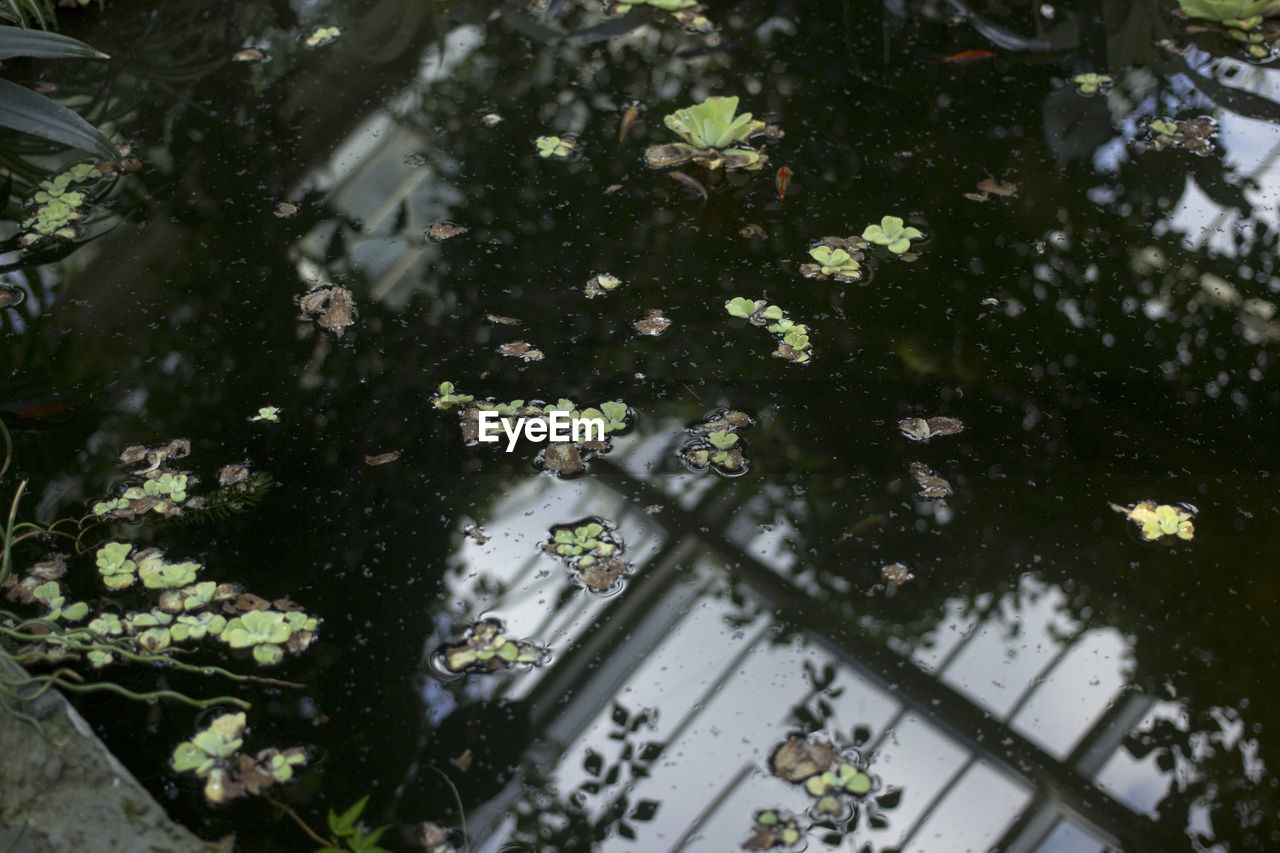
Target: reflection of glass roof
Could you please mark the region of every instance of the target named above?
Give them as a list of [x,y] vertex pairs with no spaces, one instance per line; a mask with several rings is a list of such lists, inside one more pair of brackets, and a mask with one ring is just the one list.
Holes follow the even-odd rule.
[[[824,729],[845,746],[854,727],[866,727],[872,772],[903,795],[883,828],[858,827],[856,838],[908,850],[1103,850],[1123,822],[1142,821],[1169,781],[1151,762],[1135,762],[1120,748],[1125,735],[1153,714],[1177,711],[1125,689],[1130,642],[1111,628],[1087,629],[1064,616],[1065,593],[1029,574],[1001,597],[988,596],[968,613],[958,598],[929,635],[930,646],[894,647],[855,629],[840,637],[803,633],[778,643],[778,619],[804,620],[786,563],[785,528],[757,524],[747,506],[726,505],[722,480],[674,472],[650,495],[661,511],[644,511],[646,488],[628,473],[653,470],[673,450],[654,437],[627,436],[591,477],[563,483],[546,477],[512,490],[483,524],[489,543],[466,542],[452,571],[451,598],[457,608],[473,601],[471,619],[488,612],[507,620],[510,634],[553,646],[551,663],[505,682],[506,698],[526,698],[539,740],[527,756],[563,797],[577,790],[582,809],[604,808],[610,793],[659,804],[653,820],[630,822],[636,839],[611,835],[602,850],[726,850],[741,843],[755,809],[778,806],[801,814],[814,801],[801,788],[769,775],[769,753],[797,727],[796,707],[824,707]],[[635,569],[622,594],[600,598],[575,589],[561,563],[538,552],[550,526],[592,515],[615,519]],[[475,849],[497,851],[511,836],[527,776],[469,817]],[[647,743],[664,745],[643,776],[632,776],[626,766]],[[647,708],[656,715],[624,736],[617,715],[632,720]],[[832,682],[815,692],[814,676],[826,670]],[[611,785],[599,781],[614,766],[620,768]]]

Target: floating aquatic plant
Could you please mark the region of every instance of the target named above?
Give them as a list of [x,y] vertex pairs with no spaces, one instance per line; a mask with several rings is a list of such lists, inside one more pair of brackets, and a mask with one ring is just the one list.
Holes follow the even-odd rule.
[[280,408],[273,406],[260,407],[257,414],[250,418],[250,422],[270,422],[274,423],[279,421]]
[[550,528],[551,539],[543,545],[544,552],[560,557],[573,571],[575,579],[590,591],[603,593],[617,590],[621,579],[630,573],[631,565],[621,558],[625,545],[612,522],[602,518],[593,517]]
[[96,559],[99,572],[106,586],[110,589],[122,589],[132,585],[136,579],[137,563],[127,558],[133,546],[129,543],[113,542],[106,542],[97,550]]
[[26,215],[20,224],[19,246],[28,247],[53,238],[74,239],[80,235],[77,223],[88,215],[94,199],[101,196],[111,184],[103,178],[115,171],[112,163],[79,162],[41,183],[26,205]]
[[1148,149],[1161,150],[1180,147],[1200,156],[1206,156],[1214,151],[1213,139],[1217,133],[1217,124],[1211,117],[1202,116],[1197,118],[1178,120],[1157,117],[1145,123],[1146,133],[1145,140],[1135,142],[1135,146],[1140,150]]
[[770,754],[769,769],[775,776],[802,787],[815,800],[808,811],[814,818],[828,825],[844,824],[847,831],[855,826],[859,809],[865,809],[873,820],[884,821],[879,809],[895,808],[899,799],[898,790],[878,794],[882,781],[870,771],[867,760],[857,748],[838,749],[820,734],[792,734]]
[[904,228],[904,222],[901,218],[893,216],[884,216],[879,224],[867,225],[861,237],[868,242],[884,246],[891,252],[897,254],[905,253],[910,247],[911,241],[920,239],[924,236],[918,229],[908,226]]
[[535,139],[536,148],[539,156],[545,159],[567,159],[575,153],[578,144],[576,138],[572,136],[540,136]]
[[853,282],[862,279],[861,265],[864,255],[862,248],[866,246],[866,242],[857,238],[840,238],[828,237],[809,250],[809,255],[816,263],[803,264],[800,268],[801,274],[811,278],[830,278],[843,282]]
[[1093,95],[1100,92],[1105,93],[1114,85],[1114,80],[1110,75],[1091,73],[1077,74],[1070,79],[1075,84],[1078,92],[1084,95]]
[[1143,500],[1127,508],[1110,502],[1111,509],[1124,515],[1131,521],[1140,526],[1142,538],[1148,541],[1154,541],[1166,536],[1175,536],[1180,539],[1191,540],[1194,535],[1193,518],[1196,512],[1195,508],[1187,505],[1163,505],[1151,500]]
[[323,26],[315,28],[306,38],[304,42],[307,47],[312,48],[326,45],[336,40],[341,34],[340,28],[336,26]]
[[686,466],[699,472],[709,467],[722,475],[735,476],[745,473],[748,467],[745,442],[741,440],[738,431],[752,426],[754,422],[745,412],[722,409],[709,416],[701,423],[689,428],[692,438],[679,449],[678,454]]
[[742,849],[748,851],[763,851],[790,848],[798,848],[805,836],[798,819],[787,811],[779,809],[767,809],[758,811],[754,814],[750,837],[742,844]]
[[780,336],[778,347],[774,355],[796,363],[807,363],[812,355],[808,326],[797,324],[790,320],[779,306],[769,304],[764,300],[751,300],[741,297],[735,297],[725,303],[725,309],[731,316],[746,319],[754,325],[765,326],[768,331]]
[[443,409],[447,409],[457,405],[469,403],[475,398],[469,395],[456,394],[454,385],[450,382],[442,382],[437,389],[437,393],[433,398],[433,404],[436,408]]
[[1279,5],[1275,0],[1178,0],[1181,10],[1189,17],[1212,21],[1227,26],[1246,30],[1257,26],[1265,13],[1276,10]]
[[[550,440],[535,460],[542,469],[559,476],[575,475],[585,469],[586,454],[608,452],[612,436],[627,429],[634,415],[622,401],[606,401],[595,407],[580,410],[574,401],[564,398],[553,404],[537,400],[527,401],[520,399],[501,403],[493,399],[477,400],[471,395],[460,394],[450,381],[441,384],[431,403],[438,409],[457,408],[460,427],[464,441],[469,445],[479,444],[481,413],[492,412],[500,417],[499,424],[490,423],[490,436],[500,423],[514,428],[519,420],[527,430],[531,422],[540,421],[546,425],[545,436],[551,436],[552,412],[563,413],[570,420],[599,418],[602,422],[604,437],[600,438],[595,430],[585,431],[568,441]],[[496,447],[508,440],[502,428],[496,431],[501,438]]]
[[279,663],[283,659],[285,651],[300,652],[311,644],[318,620],[301,611],[250,610],[230,620],[217,637],[234,649],[252,649],[252,655],[259,664],[268,665]]
[[187,562],[171,564],[164,561],[162,552],[156,548],[149,548],[135,555],[134,561],[137,567],[137,574],[144,587],[150,589],[169,589],[183,587],[194,583],[197,572],[203,568],[198,562]]
[[178,744],[171,755],[170,764],[176,772],[192,774],[204,780],[204,794],[211,803],[220,804],[246,794],[257,795],[273,785],[286,783],[294,779],[295,769],[306,765],[306,751],[300,747],[286,749],[266,748],[252,757],[239,753],[244,741],[246,715],[242,712],[219,715],[205,728],[197,732],[192,739]]
[[700,104],[678,110],[664,118],[666,126],[682,138],[683,142],[652,146],[644,154],[649,167],[661,168],[679,165],[691,161],[712,170],[758,170],[768,161],[764,154],[743,145],[750,137],[765,134],[768,128],[764,121],[754,120],[751,113],[736,114],[739,101],[738,96],[724,97],[708,97]]
[[521,665],[538,666],[550,655],[548,650],[531,642],[511,640],[505,636],[505,626],[499,619],[490,618],[473,623],[459,644],[444,646],[439,653],[442,664],[449,671],[454,673],[471,672],[491,673]]

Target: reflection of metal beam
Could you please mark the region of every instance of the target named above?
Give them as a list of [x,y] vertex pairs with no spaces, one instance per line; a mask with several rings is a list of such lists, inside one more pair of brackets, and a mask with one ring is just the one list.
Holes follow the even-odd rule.
[[[1063,814],[1074,817],[1109,844],[1127,841],[1152,849],[1184,846],[1184,837],[1133,811],[1094,785],[1090,780],[1139,716],[1142,697],[1134,695],[1100,719],[1067,761],[1061,761],[904,656],[884,646],[880,640],[847,620],[842,613],[818,602],[748,552],[713,531],[723,531],[740,504],[712,488],[694,508],[664,514],[654,519],[669,532],[666,545],[631,579],[623,595],[588,629],[527,696],[531,726],[558,757],[612,698],[642,656],[662,642],[706,587],[678,581],[678,571],[702,554],[732,566],[734,576],[772,604],[778,620],[805,627],[816,643],[826,648],[850,671],[878,686],[905,706],[901,713],[913,713],[971,752],[966,767],[981,760],[1036,789],[1037,795],[1004,837],[1019,848],[1043,837]],[[602,459],[595,462],[595,478],[638,504],[669,504],[673,498]],[[490,834],[522,790],[518,778],[499,796],[473,813],[472,828],[476,838]],[[730,496],[746,498],[740,490],[729,490]]]
[[[1114,841],[1128,840],[1147,849],[1184,847],[1185,837],[1168,831],[1148,816],[1136,813],[1105,792],[1075,768],[1059,760],[902,655],[884,646],[877,638],[819,604],[741,548],[712,532],[723,528],[711,523],[698,512],[706,501],[693,509],[661,520],[675,537],[700,541],[735,566],[735,575],[775,605],[779,620],[805,626],[846,665],[879,686],[910,709],[986,761],[1015,778],[1023,779],[1054,800],[1063,810],[1078,815]],[[660,492],[603,460],[597,460],[600,479],[644,504],[666,499]]]

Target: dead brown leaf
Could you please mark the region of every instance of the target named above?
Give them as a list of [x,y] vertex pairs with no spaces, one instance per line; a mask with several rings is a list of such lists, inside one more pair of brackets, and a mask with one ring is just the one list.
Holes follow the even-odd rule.
[[470,228],[441,220],[437,220],[431,224],[426,234],[430,240],[437,242],[441,242],[468,232]]
[[364,458],[365,464],[372,466],[378,466],[390,463],[399,459],[401,455],[399,451],[392,451],[374,455],[366,455]]
[[661,309],[647,309],[644,317],[634,323],[634,327],[640,334],[648,336],[657,336],[661,334],[671,325],[672,321],[663,315]]

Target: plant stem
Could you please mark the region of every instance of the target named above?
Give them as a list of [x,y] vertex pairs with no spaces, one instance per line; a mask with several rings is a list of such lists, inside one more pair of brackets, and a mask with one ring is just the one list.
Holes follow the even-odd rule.
[[319,835],[289,806],[268,795],[264,795],[265,799],[270,803],[285,812],[306,835],[313,841],[326,847],[336,848],[340,844],[335,840],[325,839]]

